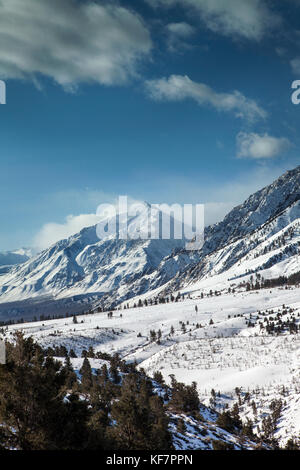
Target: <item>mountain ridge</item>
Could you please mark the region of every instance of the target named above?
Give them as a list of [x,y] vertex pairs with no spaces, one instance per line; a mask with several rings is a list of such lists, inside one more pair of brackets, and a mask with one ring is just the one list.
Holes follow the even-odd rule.
[[[58,242],[21,265],[12,267],[9,272],[0,276],[0,303],[18,301],[48,295],[58,299],[81,295],[94,295],[107,306],[113,306],[123,301],[165,286],[174,289],[180,287],[188,282],[196,282],[207,276],[217,275],[231,269],[249,254],[255,244],[268,244],[274,234],[278,233],[294,221],[300,218],[300,166],[286,172],[269,185],[259,190],[229,212],[222,221],[206,228],[204,245],[200,251],[185,251],[184,240],[157,240],[151,239],[139,240],[120,240],[111,235],[99,241],[95,226],[82,229],[79,233]],[[146,214],[142,213],[129,220],[131,232],[145,229]],[[271,250],[270,257],[261,258],[262,265],[270,264]],[[295,248],[299,240],[296,233],[294,242]],[[296,248],[290,252],[291,261]]]

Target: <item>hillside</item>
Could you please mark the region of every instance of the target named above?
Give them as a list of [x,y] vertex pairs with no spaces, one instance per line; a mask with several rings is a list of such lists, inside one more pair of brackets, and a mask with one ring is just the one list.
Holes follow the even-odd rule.
[[[254,429],[260,436],[264,418],[272,413],[270,406],[275,399],[282,398],[282,407],[274,435],[283,446],[292,437],[297,438],[300,432],[300,425],[298,396],[300,388],[299,363],[299,343],[300,310],[299,289],[294,287],[255,290],[248,293],[244,287],[237,288],[234,293],[225,292],[211,295],[210,290],[198,289],[192,290],[181,292],[181,300],[149,306],[115,310],[110,318],[108,311],[78,316],[75,324],[73,317],[13,325],[5,328],[5,337],[9,339],[15,330],[21,329],[27,336],[31,336],[44,347],[64,346],[68,350],[73,349],[77,355],[81,355],[83,349],[87,350],[92,346],[96,352],[118,353],[127,362],[135,361],[151,376],[157,371],[161,372],[166,381],[170,383],[169,374],[174,374],[177,380],[190,384],[195,380],[201,402],[219,413],[225,406],[231,408],[240,399],[240,416],[244,421],[248,418],[254,422]],[[218,394],[212,403],[211,389]],[[241,389],[239,399],[236,394],[236,388]],[[277,325],[281,325],[280,333],[276,332]],[[151,331],[157,333],[154,338]],[[206,293],[201,299],[201,292]]]

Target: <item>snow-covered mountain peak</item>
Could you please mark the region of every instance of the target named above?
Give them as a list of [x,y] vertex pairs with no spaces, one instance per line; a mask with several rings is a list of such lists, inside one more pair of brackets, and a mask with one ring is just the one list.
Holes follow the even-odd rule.
[[[150,206],[136,206],[136,213],[130,212],[126,221],[119,217],[109,215],[106,219],[102,219],[102,228],[110,229],[99,237],[99,225],[85,228],[78,233],[56,243],[25,263],[14,268],[0,277],[0,298],[3,303],[48,295],[58,297],[66,297],[78,295],[96,294],[99,298],[107,293],[121,289],[123,298],[129,295],[129,288],[134,294],[154,287],[170,280],[172,276],[191,261],[188,257],[178,263],[173,257],[176,252],[184,246],[184,241],[172,239],[160,240],[155,237],[149,239],[148,234],[151,223],[155,225],[159,222],[159,210],[153,209],[149,217]],[[119,230],[118,236],[113,230]]]
[[[164,219],[160,206],[151,206],[147,203],[130,204],[128,216],[122,211],[118,214],[111,212],[101,219],[103,234],[99,236],[99,226],[87,227],[67,239],[58,242],[21,265],[16,266],[0,276],[0,302],[9,302],[41,297],[47,295],[56,298],[69,298],[75,296],[93,296],[107,304],[116,304],[135,296],[143,294],[168,284],[171,289],[212,276],[228,272],[228,277],[242,276],[249,270],[269,269],[284,260],[290,259],[294,270],[298,263],[293,261],[298,252],[298,233],[297,224],[292,223],[300,218],[300,166],[295,169],[287,172],[271,184],[252,195],[242,204],[236,207],[219,223],[206,228],[203,248],[198,251],[185,251],[185,240],[170,239],[160,239],[163,223],[168,224],[168,229],[177,222],[172,216]],[[150,231],[153,236],[149,238]]]

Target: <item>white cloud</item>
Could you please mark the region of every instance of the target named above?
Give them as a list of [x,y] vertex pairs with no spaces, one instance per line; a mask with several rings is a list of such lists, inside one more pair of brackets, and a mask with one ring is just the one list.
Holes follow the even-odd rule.
[[175,23],[170,23],[166,25],[167,33],[167,44],[169,51],[174,52],[178,52],[182,50],[190,49],[192,46],[187,40],[197,32],[195,28],[189,24],[185,22],[179,22]]
[[260,0],[147,0],[152,6],[175,6],[180,5],[187,9],[195,18],[196,14],[204,23],[208,29],[226,36],[241,37],[251,40],[258,41],[281,23],[281,18],[269,8],[267,2]]
[[177,23],[169,23],[167,26],[167,30],[174,35],[185,38],[189,37],[195,33],[195,28],[189,24],[185,22],[179,22]]
[[[83,198],[95,201],[95,213],[91,213],[76,215],[68,215],[62,223],[50,222],[43,225],[34,238],[32,244],[37,250],[42,250],[47,248],[59,241],[67,238],[80,232],[84,228],[98,224],[101,220],[113,217],[119,212],[119,198],[115,195],[110,195],[100,191],[88,192],[81,192],[71,191],[68,196],[73,195],[74,198],[81,196]],[[140,205],[142,202],[129,196],[127,198],[128,208],[133,205]]]
[[151,98],[158,100],[177,101],[181,101],[189,98],[194,100],[200,105],[209,105],[220,111],[232,112],[238,117],[253,121],[260,118],[266,118],[267,114],[265,110],[260,107],[254,100],[246,98],[243,94],[238,91],[234,91],[230,93],[218,93],[206,84],[194,82],[187,76],[173,75],[168,78],[163,78],[155,80],[149,80],[144,83]]
[[62,86],[71,88],[82,82],[94,82],[107,85],[123,83],[137,73],[137,66],[139,59],[148,54],[152,46],[149,32],[138,15],[120,6],[111,4],[100,4],[90,0],[86,2],[78,2],[74,0],[45,0],[41,1],[31,0],[1,0],[0,5],[0,60],[1,78],[35,79],[38,74],[49,76]]
[[34,241],[34,246],[41,250],[47,248],[53,244],[58,241],[69,237],[79,232],[84,228],[95,225],[99,222],[99,216],[95,214],[82,214],[76,216],[72,215],[68,215],[63,223],[46,223],[36,235]]
[[288,149],[291,144],[289,140],[282,137],[278,138],[271,136],[266,133],[261,135],[254,133],[248,133],[240,132],[237,136],[237,157],[242,158],[263,159],[272,158],[277,156]]
[[[36,250],[40,251],[48,248],[58,241],[65,239],[80,232],[84,228],[95,225],[100,222],[103,218],[112,217],[116,214],[113,209],[110,216],[107,207],[104,214],[92,214],[68,215],[63,223],[58,223],[52,222],[44,224],[33,240],[33,245]],[[229,212],[233,206],[232,202],[209,202],[205,204],[205,224],[207,225],[222,220],[225,215]],[[133,203],[139,207],[144,203],[130,198],[128,202],[133,205]],[[114,205],[116,212],[117,210],[117,204],[112,204],[112,210]]]

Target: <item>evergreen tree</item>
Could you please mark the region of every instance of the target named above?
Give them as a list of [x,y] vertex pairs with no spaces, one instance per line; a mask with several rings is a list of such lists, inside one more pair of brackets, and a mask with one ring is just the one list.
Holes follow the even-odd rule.
[[72,389],[73,387],[77,382],[77,378],[76,373],[75,373],[69,357],[68,356],[65,360],[64,367],[64,371],[66,376],[65,383],[66,389]]
[[87,357],[85,357],[81,368],[79,372],[80,372],[81,376],[81,387],[84,392],[89,392],[92,386],[93,382],[92,371],[90,363]]
[[283,448],[286,450],[290,450],[294,451],[295,450],[299,450],[300,448],[299,444],[291,438],[291,439],[288,440],[285,447]]
[[184,421],[181,417],[180,419],[178,419],[176,428],[177,432],[181,434],[185,434],[186,430],[186,426]]
[[[151,397],[151,392],[147,383],[136,374],[129,374],[124,379],[119,400],[115,401],[112,407],[111,415],[116,424],[112,426],[109,432],[109,436],[115,440],[119,449],[128,450],[168,450],[171,446],[168,431],[168,421],[163,409],[162,401],[157,397]],[[163,434],[164,439],[160,438]]]
[[162,373],[160,371],[156,371],[153,376],[153,378],[158,384],[163,385],[164,383],[164,379]]
[[228,431],[229,432],[235,432],[236,430],[234,421],[229,411],[223,411],[218,417],[216,421],[217,426],[221,427],[223,429]]
[[198,418],[199,414],[199,408],[200,404],[196,384],[194,381],[190,386],[176,381],[174,375],[171,375],[172,398],[169,403],[169,408],[177,412],[181,412],[189,414]]
[[21,333],[15,333],[15,345],[7,344],[7,363],[5,367],[0,367],[0,412],[1,432],[6,448],[14,448],[22,450],[37,450],[78,449],[85,448],[88,431],[87,426],[88,412],[87,405],[71,394],[65,401],[66,369],[51,357],[44,358],[42,349],[34,343],[31,338],[25,339]]
[[227,450],[234,450],[234,445],[230,443],[220,440],[213,440],[212,443],[213,450],[222,450],[220,451]]

